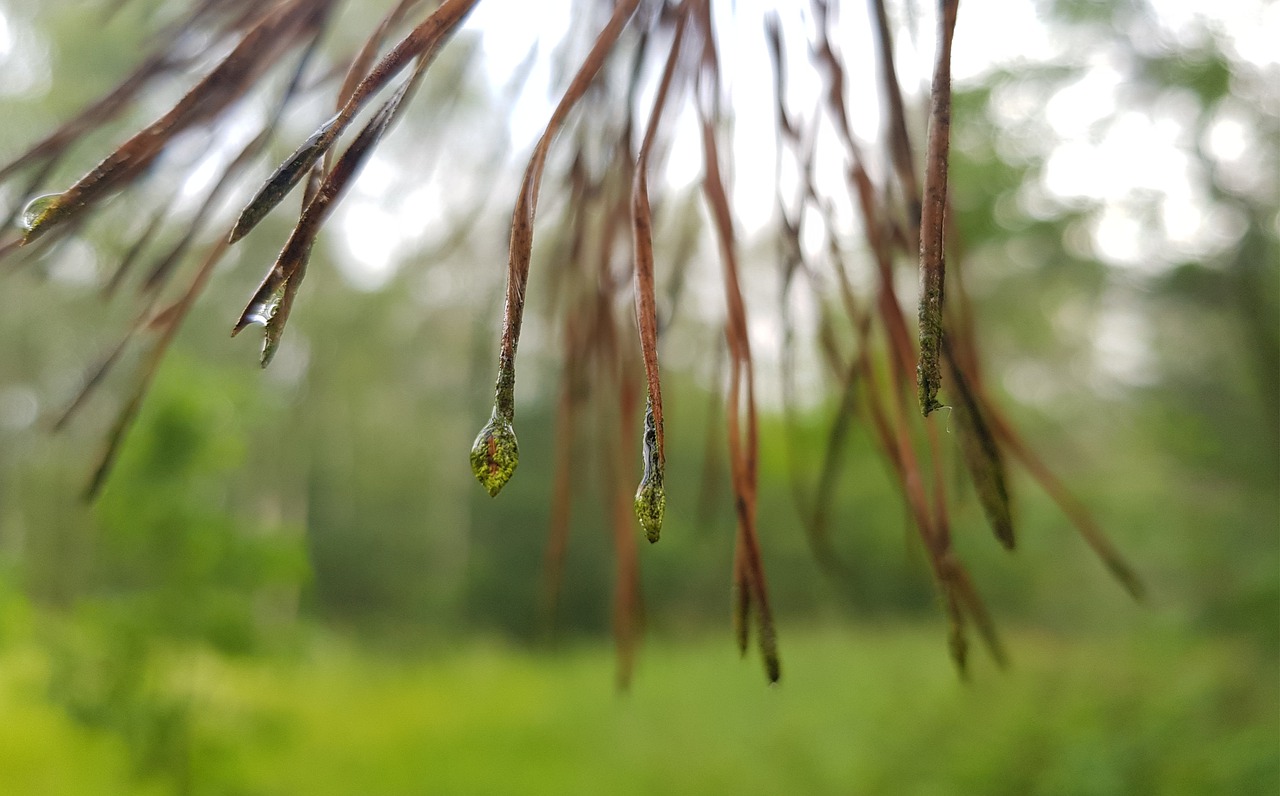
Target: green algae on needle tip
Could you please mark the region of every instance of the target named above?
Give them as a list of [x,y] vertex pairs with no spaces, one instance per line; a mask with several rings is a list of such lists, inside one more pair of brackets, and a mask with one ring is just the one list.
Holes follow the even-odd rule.
[[509,419],[500,417],[496,410],[488,423],[477,436],[470,453],[470,461],[473,474],[491,496],[496,496],[511,477],[518,464],[518,446],[513,427]]
[[659,540],[665,512],[665,491],[660,478],[652,478],[646,477],[640,484],[636,494],[634,506],[637,518],[649,542],[653,543]]
[[643,450],[643,476],[635,497],[634,508],[638,520],[650,544],[659,540],[665,509],[664,465],[652,401],[648,401],[644,421]]

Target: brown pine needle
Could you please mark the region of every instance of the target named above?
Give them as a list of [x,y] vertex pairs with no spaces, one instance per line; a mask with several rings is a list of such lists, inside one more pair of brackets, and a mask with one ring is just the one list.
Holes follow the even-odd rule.
[[586,92],[638,6],[639,0],[619,0],[609,21],[599,35],[553,112],[534,150],[524,175],[511,222],[509,254],[503,327],[500,343],[499,372],[495,389],[495,401],[490,421],[481,431],[472,447],[471,464],[473,473],[491,496],[496,496],[510,478],[518,464],[518,447],[513,427],[514,417],[515,360],[522,323],[533,241],[533,229],[543,169],[550,147],[571,111]]
[[933,79],[923,202],[920,226],[920,278],[919,323],[920,356],[917,371],[918,396],[922,413],[927,416],[940,405],[936,397],[941,384],[940,352],[943,333],[943,305],[945,262],[945,223],[951,111],[951,85],[950,69],[951,49],[959,0],[940,0],[936,58]]

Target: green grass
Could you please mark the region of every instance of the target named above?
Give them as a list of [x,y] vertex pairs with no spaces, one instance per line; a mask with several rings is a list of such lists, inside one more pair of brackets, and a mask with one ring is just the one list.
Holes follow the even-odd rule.
[[[482,642],[416,659],[389,659],[334,640],[313,642],[300,657],[229,661],[206,654],[174,654],[151,676],[157,689],[185,695],[191,705],[185,776],[195,793],[332,794],[1272,794],[1280,792],[1280,698],[1275,657],[1247,644],[1172,636],[1071,640],[1025,632],[1010,634],[1016,666],[1004,675],[980,666],[969,684],[958,682],[947,661],[940,629],[899,628],[794,631],[783,636],[784,683],[767,688],[755,660],[739,661],[726,638],[647,644],[630,694],[614,692],[611,650],[594,645],[541,654]],[[42,699],[48,661],[32,647],[11,646],[0,661],[0,792],[54,794],[165,793],[175,781],[154,776],[140,783],[130,772],[128,737],[82,727]]]

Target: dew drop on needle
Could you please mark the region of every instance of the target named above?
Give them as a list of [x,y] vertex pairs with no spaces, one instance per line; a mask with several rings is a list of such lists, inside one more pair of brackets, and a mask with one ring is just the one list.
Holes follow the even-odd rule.
[[22,229],[29,232],[35,228],[49,209],[55,205],[63,194],[53,193],[39,196],[31,200],[24,208],[19,219],[19,223]]

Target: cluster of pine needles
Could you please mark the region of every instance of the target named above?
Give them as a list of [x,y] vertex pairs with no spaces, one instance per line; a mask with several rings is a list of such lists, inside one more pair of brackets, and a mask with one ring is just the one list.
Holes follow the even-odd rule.
[[[617,446],[605,457],[616,559],[614,618],[621,681],[630,676],[640,626],[637,523],[650,542],[658,542],[666,506],[664,419],[659,351],[663,331],[693,258],[687,240],[669,256],[670,289],[657,295],[653,227],[650,180],[676,113],[696,114],[703,162],[700,190],[720,260],[726,315],[727,378],[722,407],[737,528],[732,577],[736,640],[745,654],[754,633],[769,681],[780,678],[780,661],[757,521],[758,447],[756,384],[734,213],[726,178],[726,92],[711,0],[581,0],[594,35],[533,149],[514,203],[494,406],[470,453],[473,472],[490,495],[497,495],[516,470],[515,373],[543,173],[554,146],[562,147],[560,185],[567,193],[567,260],[557,264],[564,321],[564,374],[559,403],[547,594],[553,608],[567,543],[575,424],[581,421],[583,386],[611,401],[609,437],[639,438],[644,473],[637,489],[629,483],[629,456]],[[946,262],[964,260],[950,223],[947,179],[951,94],[950,64],[958,1],[936,0],[936,44],[925,136],[914,136],[895,66],[892,29],[884,0],[871,0],[866,21],[874,33],[884,131],[873,147],[854,135],[846,99],[846,66],[834,37],[837,0],[811,0],[803,16],[809,60],[824,89],[818,108],[800,114],[788,99],[786,37],[778,14],[761,19],[772,65],[778,172],[785,164],[800,175],[798,192],[776,194],[776,238],[784,308],[794,291],[809,291],[823,311],[818,335],[823,362],[843,392],[812,503],[803,513],[812,548],[828,572],[839,575],[827,514],[850,424],[864,423],[894,479],[921,540],[950,625],[950,652],[963,672],[973,629],[998,663],[1006,658],[993,624],[951,542],[943,444],[933,412],[946,400],[962,461],[997,540],[1011,550],[1016,538],[1008,486],[1010,461],[1022,466],[1051,496],[1122,584],[1137,597],[1142,585],[1088,514],[1021,438],[983,385],[970,304],[956,278],[945,280]],[[77,234],[96,209],[149,179],[169,146],[190,130],[220,131],[241,99],[274,84],[284,86],[257,133],[222,170],[176,244],[160,253],[137,283],[138,313],[121,338],[92,369],[58,426],[73,416],[131,345],[147,351],[90,479],[87,496],[96,496],[176,334],[227,252],[302,183],[301,211],[277,258],[233,324],[233,335],[254,324],[264,328],[261,362],[265,368],[278,348],[319,233],[373,151],[402,114],[437,56],[480,0],[397,0],[354,53],[332,54],[325,38],[342,0],[188,0],[182,14],[152,37],[152,48],[119,84],[2,168],[0,181],[21,180],[24,197],[43,193],[47,177],[85,138],[118,120],[163,79],[185,78],[190,88],[166,113],[125,140],[69,188],[14,207],[0,257],[34,257],[51,241]],[[333,114],[261,183],[228,229],[218,230],[216,209],[259,167],[287,108],[317,94],[332,99]],[[833,129],[847,165],[840,181],[857,219],[840,219],[815,164],[817,130]],[[855,288],[838,228],[861,227],[860,246],[877,276],[871,289]],[[104,286],[108,296],[126,280],[167,220],[162,210],[129,250]],[[918,272],[918,314],[913,331],[894,275],[908,267]],[[802,246],[802,227],[816,219],[825,245],[817,254]],[[618,297],[634,301],[634,320],[618,316]],[[658,74],[650,103],[641,108],[642,85]]]

